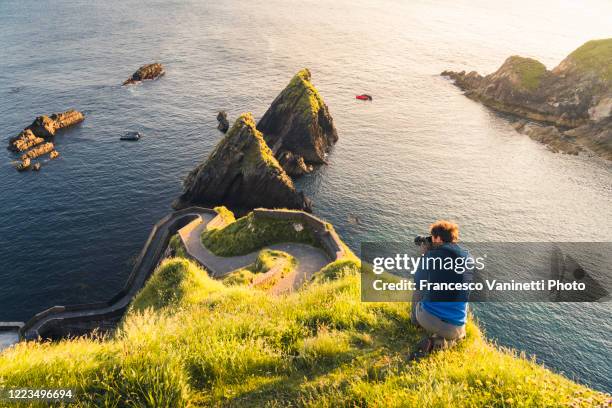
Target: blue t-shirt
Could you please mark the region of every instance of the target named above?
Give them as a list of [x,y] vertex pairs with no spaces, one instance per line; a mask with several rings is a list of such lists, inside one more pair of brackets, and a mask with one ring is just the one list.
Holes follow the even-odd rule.
[[[458,273],[453,269],[440,267],[440,262],[443,266],[450,257],[455,263],[457,258],[466,258],[470,257],[469,252],[465,250],[455,243],[446,243],[431,249],[425,254],[421,264],[415,273],[414,278],[418,290],[420,286],[420,282],[424,280],[433,283],[459,283],[470,282],[472,278],[472,271],[467,269],[462,273]],[[421,303],[424,309],[431,314],[446,322],[457,326],[461,326],[465,324],[467,316],[467,302],[470,291],[449,291],[423,290]]]

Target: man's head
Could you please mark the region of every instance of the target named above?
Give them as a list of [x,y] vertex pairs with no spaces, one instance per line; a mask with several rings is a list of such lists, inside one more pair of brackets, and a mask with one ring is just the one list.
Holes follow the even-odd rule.
[[449,243],[458,241],[459,235],[459,229],[458,225],[452,222],[444,220],[440,220],[430,225],[430,233],[432,237],[432,243],[435,244]]

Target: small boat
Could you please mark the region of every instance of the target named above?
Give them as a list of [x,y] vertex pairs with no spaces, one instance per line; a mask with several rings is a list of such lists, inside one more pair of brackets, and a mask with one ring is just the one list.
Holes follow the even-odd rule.
[[360,94],[362,95],[357,95],[356,98],[357,99],[361,100],[372,101],[372,96],[371,96],[367,94]]
[[140,133],[138,132],[127,132],[126,134],[120,137],[120,140],[129,141],[138,141],[141,137]]

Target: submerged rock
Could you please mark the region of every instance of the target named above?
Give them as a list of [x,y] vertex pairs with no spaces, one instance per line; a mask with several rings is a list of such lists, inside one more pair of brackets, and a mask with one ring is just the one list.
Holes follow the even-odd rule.
[[[589,41],[574,51],[552,70],[547,70],[543,64],[533,59],[516,56],[509,57],[497,71],[484,77],[475,72],[466,73],[462,72],[445,71],[441,74],[453,79],[456,85],[465,91],[465,95],[497,110],[513,114],[520,117],[547,123],[559,127],[557,136],[549,129],[545,135],[535,137],[551,143],[565,144],[564,137],[574,137],[565,129],[583,127],[580,132],[581,137],[576,137],[576,142],[588,148],[596,147],[595,152],[606,157],[612,156],[612,150],[605,141],[610,126],[607,120],[612,114],[612,39]],[[596,142],[591,142],[598,138],[603,140]]]
[[41,167],[41,163],[34,163],[36,164],[32,165],[32,171],[40,171]]
[[297,192],[292,181],[275,158],[258,130],[250,112],[240,116],[226,135],[215,148],[206,161],[191,171],[184,182],[184,193],[172,204],[175,209],[185,208],[191,205],[199,205],[211,207],[225,205],[236,210],[248,210],[258,207],[310,210],[310,203],[301,192]]
[[[278,95],[257,125],[257,129],[263,133],[265,140],[272,150],[276,158],[289,166],[285,168],[296,175],[304,174],[308,166],[325,164],[325,155],[339,139],[327,106],[317,90],[311,82],[311,75],[309,69],[303,69],[297,73],[283,91]],[[290,160],[280,160],[284,157],[295,158]],[[307,166],[301,166],[302,161]],[[304,171],[294,171],[300,168]]]
[[124,81],[123,85],[127,85],[145,80],[150,80],[155,79],[165,74],[163,66],[159,63],[154,63],[141,66],[128,80]]
[[220,111],[217,116],[218,124],[217,129],[224,133],[228,132],[229,126],[229,122],[227,118],[227,113],[224,111]]

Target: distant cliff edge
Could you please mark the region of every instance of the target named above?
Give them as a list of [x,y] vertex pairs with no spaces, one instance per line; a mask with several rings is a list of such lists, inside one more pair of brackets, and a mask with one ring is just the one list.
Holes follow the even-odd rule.
[[547,144],[552,150],[575,154],[586,148],[607,159],[612,161],[612,38],[589,41],[574,51],[553,69],[549,70],[537,60],[516,56],[510,56],[496,72],[483,76],[474,71],[468,73],[463,72],[444,71],[442,75],[453,79],[456,85],[465,91],[465,95],[494,109],[548,125],[542,126],[520,122],[515,125],[516,129],[539,141]]

